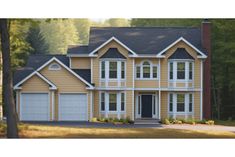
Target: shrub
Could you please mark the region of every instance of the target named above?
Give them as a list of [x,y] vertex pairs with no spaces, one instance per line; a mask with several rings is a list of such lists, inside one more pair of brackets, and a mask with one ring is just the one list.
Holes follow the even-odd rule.
[[119,122],[121,121],[117,118],[115,118],[114,117],[113,122]]
[[124,123],[126,121],[122,118],[118,121]]
[[97,122],[98,121],[96,117],[92,118],[91,122]]
[[108,122],[111,122],[112,123],[114,119],[112,118],[108,118]]
[[205,122],[207,125],[214,125],[214,121],[213,120],[209,120]]
[[161,122],[164,124],[169,125],[172,124],[170,122],[167,118],[165,119],[163,119],[165,120]]

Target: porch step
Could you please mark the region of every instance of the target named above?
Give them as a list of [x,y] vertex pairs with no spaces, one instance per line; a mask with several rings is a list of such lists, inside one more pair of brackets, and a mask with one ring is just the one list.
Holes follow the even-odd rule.
[[145,118],[141,119],[135,119],[134,124],[160,124],[159,121],[159,119],[152,119],[148,118]]

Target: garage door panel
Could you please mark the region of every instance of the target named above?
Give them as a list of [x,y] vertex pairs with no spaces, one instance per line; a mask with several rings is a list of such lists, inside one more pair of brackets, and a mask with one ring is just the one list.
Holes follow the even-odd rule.
[[20,109],[21,114],[20,118],[24,121],[48,121],[49,119],[49,100],[48,93],[22,93],[21,96],[21,111]]
[[87,95],[85,94],[79,94],[69,93],[67,94],[60,94],[59,111],[59,120],[64,121],[86,121],[88,120],[87,105]]

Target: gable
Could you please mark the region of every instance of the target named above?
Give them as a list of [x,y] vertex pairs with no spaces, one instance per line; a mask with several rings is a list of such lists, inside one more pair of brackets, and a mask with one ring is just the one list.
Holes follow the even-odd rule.
[[59,91],[68,92],[85,92],[87,87],[85,83],[80,80],[66,69],[62,66],[60,70],[52,71],[54,70],[49,70],[49,66],[54,63],[58,63],[55,61],[52,62],[40,70],[41,75],[42,74],[52,82],[56,85]]
[[166,51],[164,54],[167,59],[175,53],[173,52],[177,52],[175,51],[179,48],[185,49],[186,52],[187,50],[187,52],[193,59],[197,59],[198,54],[197,51],[192,48],[187,44],[183,41],[180,41]]
[[175,52],[173,52],[173,54],[167,59],[194,59],[187,51],[185,48],[177,48]]
[[110,42],[99,50],[97,52],[98,58],[99,58],[104,55],[104,54],[110,50],[110,48],[112,49],[116,49],[120,54],[126,58],[128,58],[129,54],[129,51],[121,45],[115,41],[114,40]]
[[126,59],[126,57],[119,52],[117,48],[109,48],[106,53],[105,53],[99,58],[113,58]]
[[49,85],[37,75],[33,75],[32,77],[27,80],[23,83],[22,84],[21,89],[22,87],[22,91],[48,91],[49,89]]

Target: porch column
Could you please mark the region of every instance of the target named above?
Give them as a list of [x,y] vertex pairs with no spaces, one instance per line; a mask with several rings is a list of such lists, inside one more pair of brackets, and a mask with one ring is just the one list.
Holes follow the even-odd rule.
[[117,93],[117,118],[120,119],[121,103],[121,93]]
[[109,93],[107,92],[105,92],[105,118],[108,118],[109,104]]

